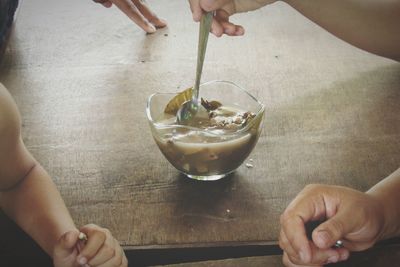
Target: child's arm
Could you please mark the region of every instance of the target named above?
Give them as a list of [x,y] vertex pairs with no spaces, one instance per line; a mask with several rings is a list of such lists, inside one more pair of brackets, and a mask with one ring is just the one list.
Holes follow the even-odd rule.
[[62,234],[68,231],[76,228],[57,189],[49,176],[30,154],[24,145],[20,136],[20,119],[19,114],[14,102],[11,97],[2,85],[0,91],[0,203],[1,207],[7,215],[11,218],[26,232],[50,255],[52,255],[52,250],[57,241]]
[[77,251],[77,242],[79,233],[54,183],[46,172],[27,150],[20,136],[20,118],[16,105],[4,86],[0,84],[0,208],[12,219],[46,251],[53,259],[56,267],[71,267],[83,259],[93,267],[108,262],[113,263],[113,266],[127,266],[127,261],[123,251],[108,230],[94,225],[87,225],[80,230],[88,235],[89,240],[81,252]]
[[52,255],[52,249],[57,242],[61,235],[70,230],[76,229],[60,195],[52,181],[46,172],[38,163],[34,162],[25,177],[21,177],[19,182],[12,188],[2,192],[0,196],[1,207],[8,216],[12,219],[27,233],[50,255]]

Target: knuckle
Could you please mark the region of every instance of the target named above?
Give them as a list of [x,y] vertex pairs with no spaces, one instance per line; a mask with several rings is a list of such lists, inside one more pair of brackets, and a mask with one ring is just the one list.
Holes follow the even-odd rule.
[[285,221],[286,211],[280,215],[280,220],[279,220],[281,225],[283,225],[284,221]]
[[106,238],[106,234],[101,230],[97,229],[95,230],[93,230],[91,234],[92,237],[96,237],[97,240],[101,242],[104,242]]
[[[360,222],[361,220],[368,223],[372,223],[373,220],[370,219],[375,218],[377,218],[373,215],[377,213],[373,212],[372,213],[370,207],[372,207],[372,205],[371,205],[367,207],[369,208],[362,208],[358,209],[358,212],[357,217],[359,218]],[[365,201],[361,200],[355,200],[353,206],[356,207],[365,207],[366,205]],[[379,211],[379,208],[378,209]]]
[[124,254],[123,259],[121,266],[124,267],[128,267],[128,261],[125,255]]
[[104,248],[104,254],[109,258],[111,258],[115,256],[116,252],[114,248],[112,247],[108,246]]
[[105,235],[110,236],[111,236],[111,234],[110,230],[106,228],[102,228],[102,231]]
[[208,12],[213,10],[214,7],[212,2],[210,1],[201,1],[200,4],[201,8],[206,11]]
[[372,247],[375,243],[374,241],[370,241],[372,242],[367,242],[359,244],[356,244],[354,247],[354,251],[361,251],[366,250]]
[[287,267],[289,266],[288,263],[289,265],[287,257],[283,257],[282,260],[283,265]]
[[335,237],[340,236],[343,231],[344,227],[343,223],[342,222],[338,220],[332,219],[329,225],[328,230],[332,236],[333,237]]
[[283,250],[285,250],[286,246],[285,242],[280,238],[279,241],[278,246],[279,244],[279,247]]
[[107,235],[107,232],[103,229],[102,229],[97,232],[99,235],[101,237],[105,239],[106,239]]
[[291,265],[295,264],[293,265],[301,265],[305,263],[303,261],[302,263],[299,259],[297,254],[295,255],[290,254],[288,253],[287,255],[290,263]]
[[88,224],[84,226],[81,229],[81,231],[88,233],[86,234],[91,234],[97,230],[98,228],[98,226],[94,224]]
[[123,259],[122,254],[119,254],[114,257],[113,265],[114,267],[118,267],[122,265],[123,263]]
[[289,267],[293,266],[288,257],[287,253],[284,253],[284,255],[282,259],[282,261],[284,265],[284,266]]
[[284,250],[288,247],[288,241],[285,237],[282,231],[281,232],[279,236],[279,241],[278,243],[281,249]]
[[291,216],[290,211],[286,210],[282,215],[281,213],[280,219],[280,223],[282,226],[286,224],[292,219],[292,214]]
[[219,38],[220,36],[221,38],[224,32],[221,30],[217,30],[215,34],[215,36]]
[[305,186],[303,190],[304,191],[316,191],[323,187],[322,185],[318,184],[309,184]]
[[88,260],[92,259],[95,255],[96,253],[92,251],[87,251],[83,250],[81,253],[83,257],[87,258]]
[[86,227],[91,228],[98,228],[98,226],[92,223],[88,224],[87,223]]

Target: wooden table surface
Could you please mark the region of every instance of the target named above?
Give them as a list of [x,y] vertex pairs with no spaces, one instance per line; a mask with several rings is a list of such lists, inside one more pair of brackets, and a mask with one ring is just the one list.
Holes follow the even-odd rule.
[[[330,265],[328,266],[343,267],[376,267],[397,266],[400,261],[400,245],[391,245],[387,246],[374,248],[368,251],[368,253],[363,252],[354,254],[348,261]],[[166,267],[233,267],[231,266],[240,267],[284,267],[281,260],[281,256],[260,256],[256,257],[246,257],[235,259],[218,260],[190,263],[184,263],[169,265]]]
[[14,30],[2,62],[0,80],[9,90],[17,102],[23,118],[23,136],[28,148],[53,177],[77,225],[93,222],[110,229],[127,250],[259,245],[276,247],[279,227],[279,216],[293,197],[308,183],[321,183],[343,185],[364,191],[400,166],[400,64],[357,49],[336,38],[300,15],[283,3],[277,3],[261,10],[236,16],[232,19],[246,28],[246,36],[237,38],[210,38],[204,68],[203,81],[219,79],[233,81],[245,87],[267,106],[263,132],[252,154],[254,168],[240,167],[231,177],[215,182],[198,182],[183,177],[164,158],[153,141],[145,114],[146,97],[155,92],[174,92],[189,87],[194,82],[198,25],[192,22],[187,1],[149,1],[154,10],[169,22],[169,27],[147,36],[115,8],[106,9],[89,1],[75,0],[30,0],[22,2]]

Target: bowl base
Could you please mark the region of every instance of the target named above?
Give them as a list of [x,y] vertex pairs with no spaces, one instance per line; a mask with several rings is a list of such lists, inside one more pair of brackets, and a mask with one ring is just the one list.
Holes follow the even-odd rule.
[[203,176],[195,175],[185,174],[188,178],[201,181],[215,181],[223,178],[229,175],[229,174],[212,175],[207,176]]

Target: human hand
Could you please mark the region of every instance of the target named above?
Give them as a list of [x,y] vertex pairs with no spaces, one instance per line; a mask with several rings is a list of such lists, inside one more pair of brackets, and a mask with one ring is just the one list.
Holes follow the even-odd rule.
[[161,28],[166,26],[167,24],[165,20],[159,18],[148,6],[144,0],[93,0],[94,2],[99,3],[108,8],[114,4],[124,13],[135,23],[145,31],[148,33],[154,33],[156,30],[156,28]]
[[108,229],[102,228],[92,223],[81,228],[80,231],[85,234],[88,238],[85,244],[80,243],[84,241],[79,240],[79,230],[73,230],[66,233],[60,238],[54,249],[53,256],[53,262],[55,267],[77,267],[81,266],[88,267],[88,266],[93,267],[97,266],[106,267],[127,267],[128,265],[127,259],[122,248],[120,246],[118,242],[111,234]]
[[278,0],[189,0],[191,9],[193,14],[193,18],[196,22],[200,21],[202,15],[204,11],[208,12],[215,11],[215,15],[211,27],[211,31],[215,36],[219,37],[225,34],[232,36],[240,36],[244,34],[244,29],[241,25],[237,25],[229,21],[230,16],[236,13],[249,11],[257,9],[265,5],[270,4]]
[[[315,185],[309,185],[304,188],[290,204],[281,216],[281,228],[279,240],[279,245],[284,251],[283,262],[287,267],[304,266],[322,266],[325,264],[346,260],[349,256],[350,251],[359,251],[364,250],[372,246],[381,237],[384,225],[384,217],[382,205],[378,200],[369,195],[349,188],[337,186]],[[305,226],[306,222],[326,220],[313,230],[312,235],[312,240],[308,240],[306,233]],[[332,248],[338,240],[343,241],[343,248]]]

